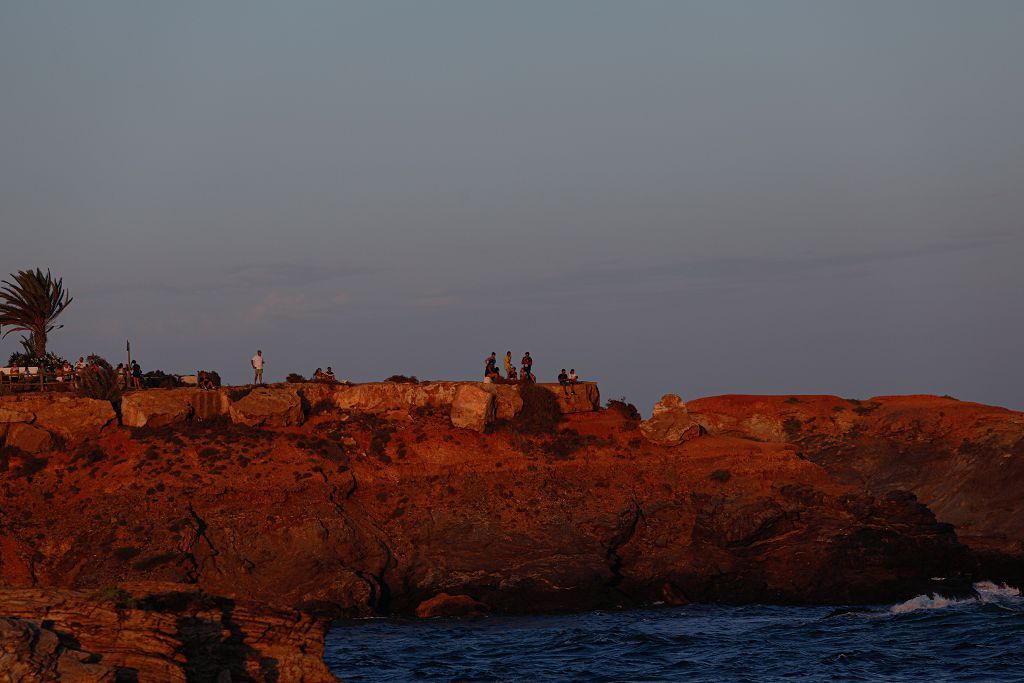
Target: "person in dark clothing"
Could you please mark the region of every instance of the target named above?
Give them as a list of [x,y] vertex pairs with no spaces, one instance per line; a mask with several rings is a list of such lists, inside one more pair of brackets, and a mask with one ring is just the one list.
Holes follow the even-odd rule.
[[137,361],[132,360],[131,370],[132,382],[135,389],[142,389],[142,373],[141,368]]
[[536,382],[536,379],[532,371],[533,361],[532,357],[530,356],[530,352],[526,352],[521,360],[522,374],[522,381]]
[[485,377],[490,376],[496,371],[496,367],[497,361],[495,352],[493,352],[486,358],[486,362],[484,375]]
[[562,386],[564,395],[568,396],[569,378],[567,374],[565,369],[563,368],[558,376],[558,380],[560,385]]

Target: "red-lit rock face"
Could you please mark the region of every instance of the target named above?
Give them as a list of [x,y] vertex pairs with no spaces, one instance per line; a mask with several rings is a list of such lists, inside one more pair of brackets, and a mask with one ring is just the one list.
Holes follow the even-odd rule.
[[[704,399],[687,404],[688,418],[706,426],[711,434],[668,447],[644,439],[638,424],[612,409],[568,414],[552,434],[527,434],[499,419],[487,434],[451,426],[450,403],[377,413],[339,409],[336,400],[345,393],[328,386],[319,399],[282,387],[299,401],[301,414],[281,426],[252,428],[224,418],[134,430],[107,425],[99,436],[36,456],[6,448],[0,473],[4,505],[0,519],[0,604],[2,608],[14,588],[74,590],[80,599],[123,589],[137,607],[140,582],[152,582],[240,605],[250,614],[360,615],[385,612],[411,613],[435,599],[438,610],[547,611],[687,601],[825,603],[893,601],[929,591],[957,594],[973,578],[974,562],[949,525],[938,524],[930,510],[906,493],[890,493],[883,479],[871,479],[868,493],[851,473],[875,470],[880,451],[860,451],[866,462],[842,471],[845,443],[861,448],[865,432],[897,454],[924,442],[1009,444],[1020,414],[976,406],[974,423],[951,417],[949,404],[919,405],[912,415],[906,403],[871,429],[857,426],[897,399],[877,399],[881,407],[844,403],[838,398]],[[278,660],[296,644],[284,636],[244,642],[251,657],[279,645]],[[150,602],[154,612],[179,620],[198,603]],[[814,443],[819,464],[803,456]]]

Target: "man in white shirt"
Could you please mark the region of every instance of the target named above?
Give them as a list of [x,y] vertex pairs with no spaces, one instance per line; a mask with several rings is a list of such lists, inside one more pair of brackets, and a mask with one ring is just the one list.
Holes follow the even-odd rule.
[[261,350],[258,350],[255,356],[251,360],[251,364],[254,370],[254,384],[263,384],[263,373],[264,361]]

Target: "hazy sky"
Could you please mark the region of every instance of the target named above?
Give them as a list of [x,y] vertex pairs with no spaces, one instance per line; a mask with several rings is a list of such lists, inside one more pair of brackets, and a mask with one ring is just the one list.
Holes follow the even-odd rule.
[[[246,380],[250,355],[263,348],[269,380],[332,365],[339,376],[362,382],[401,372],[427,378],[476,378],[486,353],[531,350],[541,379],[552,379],[563,365],[599,381],[605,397],[626,395],[646,412],[661,393],[832,393],[860,398],[889,393],[937,393],[1024,409],[1024,267],[1024,2],[978,0],[569,2],[79,2],[0,0],[0,273],[38,266],[58,272],[75,298],[50,346],[69,358],[92,352],[121,359],[127,336],[145,369],[216,369],[230,382]],[[14,335],[0,343],[4,357],[19,346]]]

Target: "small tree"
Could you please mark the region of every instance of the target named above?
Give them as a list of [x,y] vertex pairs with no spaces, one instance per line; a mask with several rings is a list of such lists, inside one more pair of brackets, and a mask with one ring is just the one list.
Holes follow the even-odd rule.
[[96,355],[90,355],[88,365],[80,374],[81,392],[85,397],[109,401],[116,405],[121,397],[121,388],[116,372],[106,360]]
[[11,275],[12,280],[2,280],[0,290],[0,328],[7,327],[1,336],[5,337],[13,332],[27,332],[29,336],[23,339],[23,347],[32,346],[35,357],[42,359],[46,357],[46,346],[49,332],[60,328],[55,321],[71,302],[73,298],[63,289],[62,278],[54,279],[48,271],[44,274],[38,267],[35,271],[25,270]]

